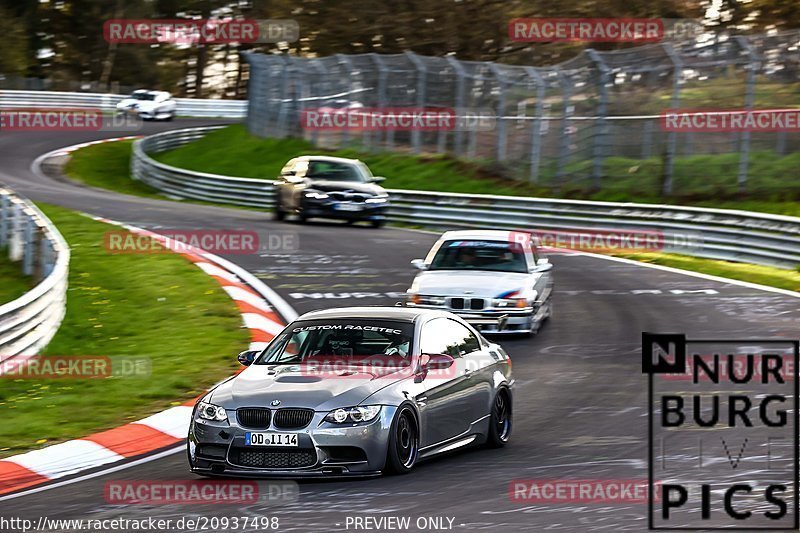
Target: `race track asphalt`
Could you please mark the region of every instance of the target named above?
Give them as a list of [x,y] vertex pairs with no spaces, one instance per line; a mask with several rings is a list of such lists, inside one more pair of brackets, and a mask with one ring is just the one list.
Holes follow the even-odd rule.
[[[355,530],[348,517],[408,516],[414,525],[418,517],[448,517],[456,531],[646,531],[646,503],[547,504],[511,502],[508,483],[516,479],[576,479],[639,480],[647,478],[647,380],[641,372],[640,340],[642,331],[683,332],[690,338],[800,338],[800,300],[783,295],[590,256],[555,254],[555,314],[536,337],[500,340],[511,356],[517,384],[514,406],[515,426],[511,443],[503,450],[470,449],[421,464],[411,475],[363,480],[301,482],[298,501],[245,505],[113,505],[104,500],[104,485],[111,480],[193,480],[182,452],[119,471],[11,499],[0,498],[0,517],[94,518],[279,517],[281,531],[326,531]],[[298,252],[226,256],[262,279],[301,313],[314,309],[355,304],[394,304],[414,276],[409,260],[423,256],[435,239],[435,234],[394,228],[377,229],[322,222],[305,225],[272,222],[268,213],[132,197],[85,187],[30,172],[31,161],[44,152],[100,137],[98,133],[4,132],[0,134],[0,181],[31,198],[150,228],[251,229],[263,236],[290,231],[299,241]],[[183,119],[170,124],[146,124],[144,133],[215,122]]]

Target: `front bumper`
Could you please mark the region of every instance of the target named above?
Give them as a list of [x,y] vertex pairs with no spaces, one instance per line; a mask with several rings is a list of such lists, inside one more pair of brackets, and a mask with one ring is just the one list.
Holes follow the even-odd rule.
[[538,318],[535,308],[517,309],[513,308],[503,309],[489,309],[477,311],[450,308],[446,306],[440,306],[406,303],[410,307],[414,307],[444,310],[454,313],[483,333],[492,334],[499,334],[528,333],[535,330]]
[[389,206],[389,202],[379,203],[353,202],[339,201],[305,201],[303,205],[303,214],[308,217],[319,217],[349,220],[385,220],[387,211]]
[[[263,429],[247,429],[238,424],[235,410],[228,410],[229,423],[202,420],[195,417],[191,423],[188,439],[188,453],[191,470],[195,473],[231,477],[288,477],[292,478],[366,476],[380,475],[386,461],[391,423],[397,407],[384,406],[376,419],[364,425],[337,425],[322,421],[327,412],[317,412],[309,425],[302,429],[290,430],[273,428]],[[298,447],[288,447],[244,446],[245,434],[249,432],[265,432],[296,433],[298,437]]]

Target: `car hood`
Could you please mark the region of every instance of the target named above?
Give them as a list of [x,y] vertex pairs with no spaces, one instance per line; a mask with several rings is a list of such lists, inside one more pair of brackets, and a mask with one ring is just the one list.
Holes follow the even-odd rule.
[[374,195],[385,194],[385,190],[381,187],[372,183],[345,182],[308,179],[308,188],[314,189],[326,192],[341,191],[350,191]]
[[342,407],[348,407],[357,405],[374,393],[401,380],[410,378],[410,372],[406,370],[389,370],[368,372],[368,368],[356,366],[338,366],[330,370],[315,372],[299,365],[252,365],[237,376],[223,383],[214,389],[208,401],[230,410],[242,407],[272,407],[272,402],[280,400],[280,407],[292,407],[309,408],[318,411],[327,411]]
[[424,272],[418,274],[413,283],[410,292],[429,295],[444,296],[473,295],[477,297],[496,298],[511,291],[521,291],[525,288],[532,285],[532,275],[527,273],[515,273],[480,271],[446,270]]
[[147,109],[154,108],[156,105],[155,101],[147,100],[140,100],[129,98],[127,98],[122,100],[117,104],[117,108],[126,108],[134,104],[138,104],[138,109]]

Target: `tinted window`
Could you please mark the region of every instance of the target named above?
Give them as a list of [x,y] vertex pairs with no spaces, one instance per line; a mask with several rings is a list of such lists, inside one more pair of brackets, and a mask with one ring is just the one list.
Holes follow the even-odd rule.
[[311,358],[334,357],[343,360],[381,357],[406,358],[410,357],[413,325],[408,322],[361,319],[336,319],[334,320],[300,321],[293,324],[272,343],[258,359],[257,364],[291,364],[304,362]]
[[336,181],[365,182],[366,178],[362,175],[358,166],[342,163],[326,161],[310,161],[307,177],[314,179]]
[[480,349],[480,344],[476,336],[461,324],[452,320],[449,320],[454,332],[454,337],[458,342],[458,348],[463,356],[464,355],[474,352]]
[[422,354],[446,354],[456,358],[480,349],[480,344],[477,338],[465,327],[456,321],[445,318],[437,318],[427,323],[422,329],[420,349]]
[[517,243],[498,241],[455,240],[443,243],[434,257],[429,270],[477,270],[511,272],[523,273],[527,272],[527,264],[523,247]]

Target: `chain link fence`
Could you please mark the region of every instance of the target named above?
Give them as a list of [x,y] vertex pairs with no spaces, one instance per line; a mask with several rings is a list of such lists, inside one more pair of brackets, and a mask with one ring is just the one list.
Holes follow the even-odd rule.
[[[452,57],[425,57],[410,53],[391,55],[368,54],[307,58],[284,55],[244,54],[250,66],[249,106],[247,123],[250,133],[264,137],[303,137],[324,147],[352,146],[365,150],[407,150],[413,153],[437,153],[484,161],[496,175],[512,177],[561,192],[602,190],[610,193],[640,191],[642,195],[738,193],[783,194],[790,188],[800,191],[800,140],[796,131],[757,132],[669,132],[661,125],[661,113],[669,109],[744,109],[800,107],[800,31],[764,35],[724,37],[712,36],[685,42],[667,42],[607,52],[589,49],[562,64],[546,67],[518,66],[487,62],[459,61]],[[350,108],[442,107],[491,114],[493,126],[433,131],[303,131],[300,118],[305,109],[327,106]]]

